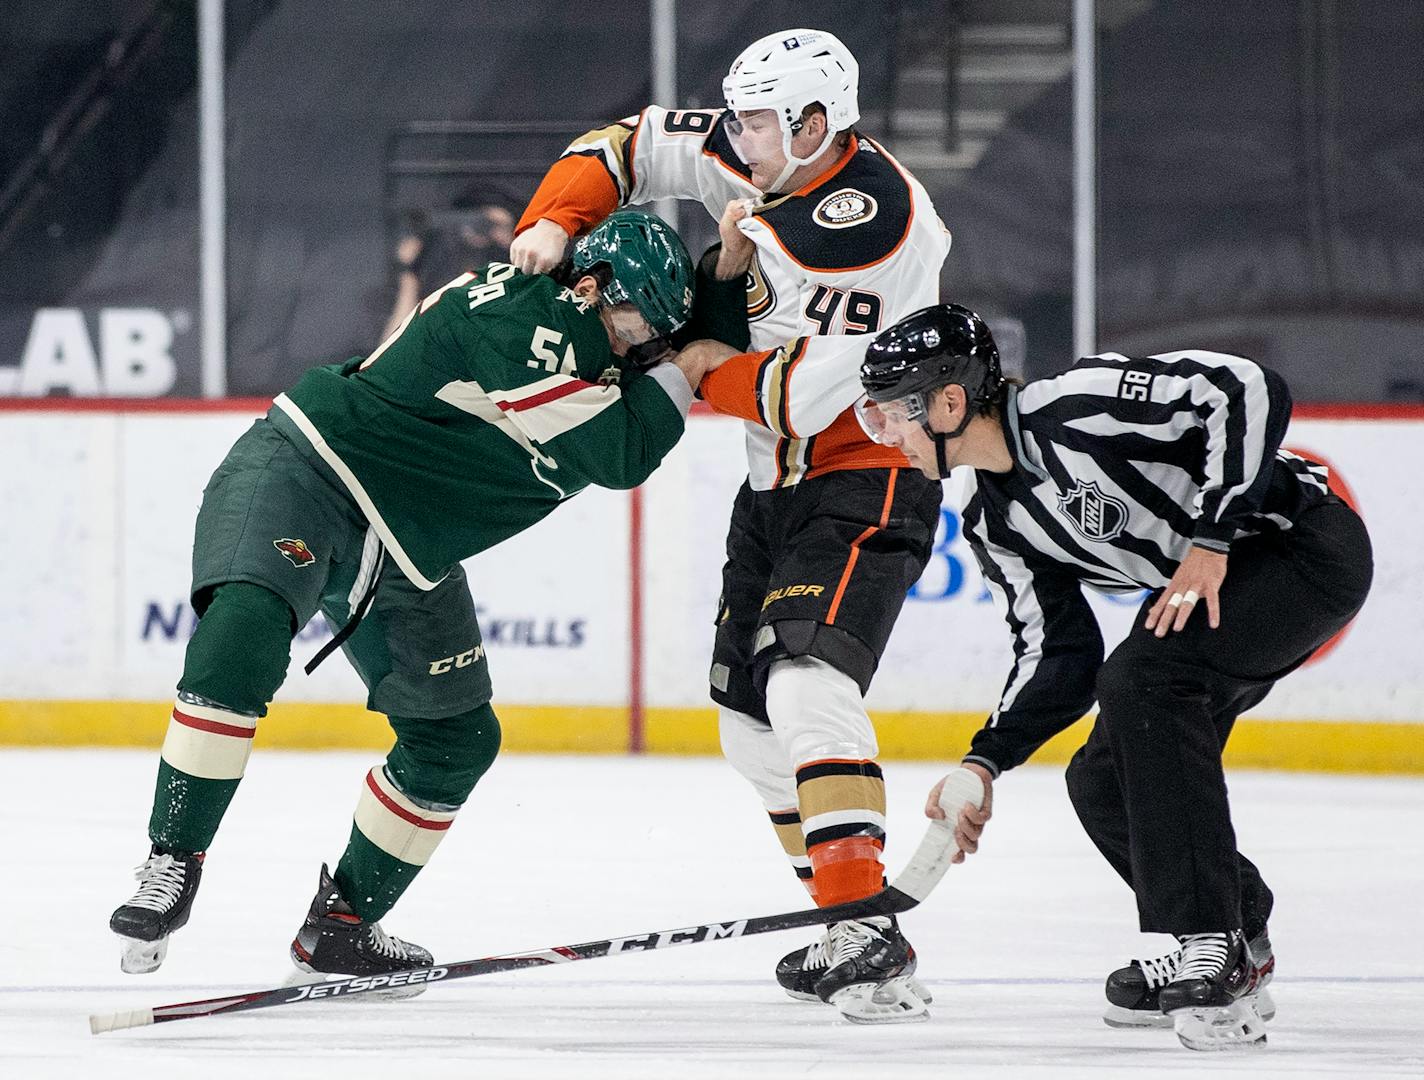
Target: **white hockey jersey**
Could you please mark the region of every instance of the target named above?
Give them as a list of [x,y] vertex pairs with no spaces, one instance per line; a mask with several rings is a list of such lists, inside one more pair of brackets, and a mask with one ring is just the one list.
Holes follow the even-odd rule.
[[586,231],[620,205],[670,198],[696,199],[718,220],[730,199],[756,199],[754,212],[739,225],[757,247],[746,288],[752,352],[734,358],[703,382],[702,395],[714,409],[746,419],[749,479],[755,490],[787,486],[811,476],[841,469],[901,467],[908,463],[898,451],[869,441],[849,408],[861,394],[858,371],[866,342],[856,336],[871,334],[938,300],[939,272],[951,240],[922,185],[875,142],[857,133],[826,175],[794,193],[764,196],[753,186],[724,129],[725,110],[670,110],[654,107],[576,139],[548,173],[521,220],[521,229],[544,217],[555,221],[573,236]]

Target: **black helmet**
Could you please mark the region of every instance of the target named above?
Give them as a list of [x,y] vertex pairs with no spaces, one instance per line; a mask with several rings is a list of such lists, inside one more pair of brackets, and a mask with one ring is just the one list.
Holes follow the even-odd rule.
[[963,387],[971,404],[981,406],[976,412],[993,403],[1003,381],[998,351],[987,324],[974,312],[957,304],[940,304],[917,311],[878,334],[867,348],[861,371],[862,384],[871,401],[884,402],[919,394],[953,383]]
[[[958,304],[940,304],[917,311],[876,335],[868,347],[861,368],[861,382],[870,402],[883,403],[909,398],[915,402],[910,416],[918,418],[935,446],[940,476],[949,474],[945,450],[947,441],[959,437],[975,415],[984,415],[997,400],[1004,383],[998,351],[986,322],[974,312]],[[964,418],[952,432],[936,432],[930,427],[925,394],[951,383],[963,387],[967,398]]]

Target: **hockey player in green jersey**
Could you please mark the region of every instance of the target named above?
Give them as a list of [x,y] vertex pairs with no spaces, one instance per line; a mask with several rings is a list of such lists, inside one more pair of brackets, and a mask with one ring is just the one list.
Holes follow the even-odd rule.
[[654,216],[625,210],[582,238],[569,260],[548,274],[526,275],[501,262],[460,276],[425,299],[370,356],[309,371],[236,443],[206,488],[195,531],[192,602],[201,619],[190,643],[162,753],[149,830],[152,852],[136,873],[140,888],[111,918],[127,973],[153,972],[163,961],[169,935],[187,922],[207,849],[244,771],[254,730],[288,670],[290,639],[319,609],[368,689],[367,708],[387,715],[397,739],[385,762],[365,776],[348,845],[332,875],[322,866],[318,892],[290,950],[296,967],[310,973],[364,974],[429,965],[428,951],[385,934],[378,924],[433,852],[499,747],[500,735],[475,608],[459,562],[525,530],[587,485],[629,489],[645,480],[681,436],[694,389],[720,350],[696,349],[642,370],[637,357],[667,353],[665,339],[685,324],[692,305],[693,269],[677,234]]

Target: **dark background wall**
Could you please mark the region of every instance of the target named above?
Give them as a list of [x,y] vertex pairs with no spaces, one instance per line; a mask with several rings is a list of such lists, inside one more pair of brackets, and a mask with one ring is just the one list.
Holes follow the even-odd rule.
[[[1424,5],[1411,0],[1258,0],[1248,17],[1230,0],[1163,3],[1104,2],[1100,45],[1100,339],[1103,347],[1142,352],[1193,346],[1240,350],[1283,369],[1302,400],[1424,400],[1424,176]],[[393,251],[416,210],[427,228],[454,230],[484,201],[517,208],[569,129],[635,112],[651,96],[648,4],[626,0],[589,9],[555,3],[299,3],[294,0],[228,0],[227,35],[229,392],[270,395],[309,365],[370,351],[394,299]],[[19,363],[40,308],[78,309],[96,340],[99,311],[111,307],[153,308],[169,319],[178,374],[172,393],[197,394],[198,232],[196,22],[192,0],[119,3],[9,0],[0,14],[0,370]],[[1068,2],[911,0],[898,4],[731,2],[710,10],[679,4],[679,98],[689,106],[718,104],[724,68],[753,37],[810,20],[839,34],[860,57],[866,130],[884,133],[927,184],[956,239],[942,281],[944,292],[1023,327],[1031,375],[1071,362],[1071,77],[1060,67],[1037,88],[998,103],[981,151],[942,168],[909,138],[926,113],[956,105],[915,100],[913,80],[939,68],[950,86],[970,87],[981,50],[973,28],[1008,19],[1066,29]],[[694,206],[681,216],[694,246],[710,229]],[[508,124],[505,133],[482,133],[470,124]]]

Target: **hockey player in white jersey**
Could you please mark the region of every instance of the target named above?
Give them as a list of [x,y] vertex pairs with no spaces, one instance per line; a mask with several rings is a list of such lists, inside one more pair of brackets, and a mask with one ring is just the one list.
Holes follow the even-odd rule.
[[[747,330],[741,349],[700,391],[715,410],[745,419],[749,475],[733,507],[710,680],[726,755],[758,792],[798,875],[821,907],[861,898],[882,888],[885,799],[876,736],[862,702],[905,596],[927,563],[939,514],[940,488],[910,468],[899,451],[869,441],[849,408],[860,395],[856,364],[869,335],[937,298],[939,272],[951,240],[922,185],[878,144],[858,131],[858,65],[847,47],[824,30],[794,29],[767,36],[746,48],[723,81],[726,109],[670,110],[655,106],[577,139],[551,168],[520,221],[510,260],[528,272],[557,264],[567,244],[620,205],[666,198],[696,199],[719,221],[723,243],[702,260],[703,275],[745,282]],[[777,979],[794,998],[833,1001],[851,1019],[872,1022],[922,1018],[930,995],[912,978],[916,957],[891,918],[832,924],[823,939],[784,958]]]

